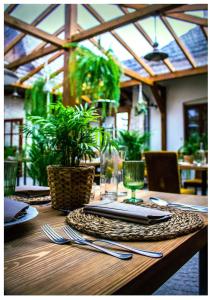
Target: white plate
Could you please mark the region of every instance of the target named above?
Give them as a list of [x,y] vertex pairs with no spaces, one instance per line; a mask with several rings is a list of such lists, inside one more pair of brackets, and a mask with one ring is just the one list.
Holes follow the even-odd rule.
[[38,213],[37,209],[31,206],[28,206],[30,207],[26,209],[27,213],[21,218],[14,221],[8,222],[9,223],[4,223],[4,227],[7,227],[5,228],[12,226],[22,223],[26,222],[34,218],[38,215]]

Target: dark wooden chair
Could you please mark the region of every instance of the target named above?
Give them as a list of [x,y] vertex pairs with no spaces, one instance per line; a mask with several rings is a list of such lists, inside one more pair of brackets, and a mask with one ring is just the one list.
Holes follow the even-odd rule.
[[194,194],[194,190],[190,189],[181,188],[179,171],[177,157],[177,153],[172,151],[150,151],[145,153],[145,158],[148,180],[148,189],[154,191],[164,192],[168,193],[189,194]]

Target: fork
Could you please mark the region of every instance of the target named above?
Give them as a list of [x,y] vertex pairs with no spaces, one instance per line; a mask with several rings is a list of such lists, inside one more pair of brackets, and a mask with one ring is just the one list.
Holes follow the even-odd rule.
[[125,260],[133,258],[131,253],[121,253],[113,251],[98,245],[95,245],[91,243],[88,241],[81,239],[76,239],[72,237],[71,237],[68,239],[61,236],[50,226],[50,225],[46,224],[42,226],[41,227],[43,231],[51,241],[57,244],[61,244],[60,245],[68,243],[75,243],[81,245],[88,245],[104,253],[117,257],[117,258]]
[[135,253],[138,254],[154,258],[159,258],[163,256],[163,253],[159,252],[155,252],[143,250],[137,248],[131,247],[127,245],[121,244],[117,242],[104,239],[98,239],[92,240],[86,239],[82,236],[76,231],[74,230],[69,226],[65,226],[63,229],[69,238],[72,238],[81,241],[88,241],[89,243],[93,243],[97,241],[103,242],[123,248]]

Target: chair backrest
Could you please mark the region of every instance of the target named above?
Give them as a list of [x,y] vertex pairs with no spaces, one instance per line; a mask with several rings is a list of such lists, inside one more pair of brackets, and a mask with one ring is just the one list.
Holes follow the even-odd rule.
[[166,192],[171,193],[180,193],[180,179],[177,158],[177,153],[169,151],[150,151],[145,153],[145,158],[148,177],[148,189],[154,191]]

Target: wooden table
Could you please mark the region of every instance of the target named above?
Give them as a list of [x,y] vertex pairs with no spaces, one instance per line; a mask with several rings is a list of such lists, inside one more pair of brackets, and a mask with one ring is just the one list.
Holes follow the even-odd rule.
[[[123,261],[111,256],[100,253],[93,249],[80,246],[58,245],[51,243],[41,231],[40,225],[48,223],[57,229],[64,225],[65,217],[61,212],[53,209],[49,206],[37,206],[39,213],[38,217],[24,224],[5,230],[5,295],[12,295],[109,295],[113,294],[120,295],[144,295],[151,294],[159,287],[186,262],[197,252],[200,251],[200,294],[207,294],[207,214],[202,214],[206,224],[204,228],[193,233],[173,239],[169,240],[154,242],[128,242],[128,244],[144,249],[155,251],[163,251],[164,257],[160,259],[154,259],[134,254],[133,258],[127,261]],[[186,203],[207,205],[207,197],[191,195],[182,195],[143,191],[138,194],[146,200],[151,196],[157,196],[167,200],[171,200]]]
[[201,187],[202,195],[206,195],[207,193],[207,176],[208,168],[208,164],[203,165],[199,165],[187,163],[188,164],[179,163],[179,166],[180,170],[188,170],[201,171],[202,177],[202,182]]

